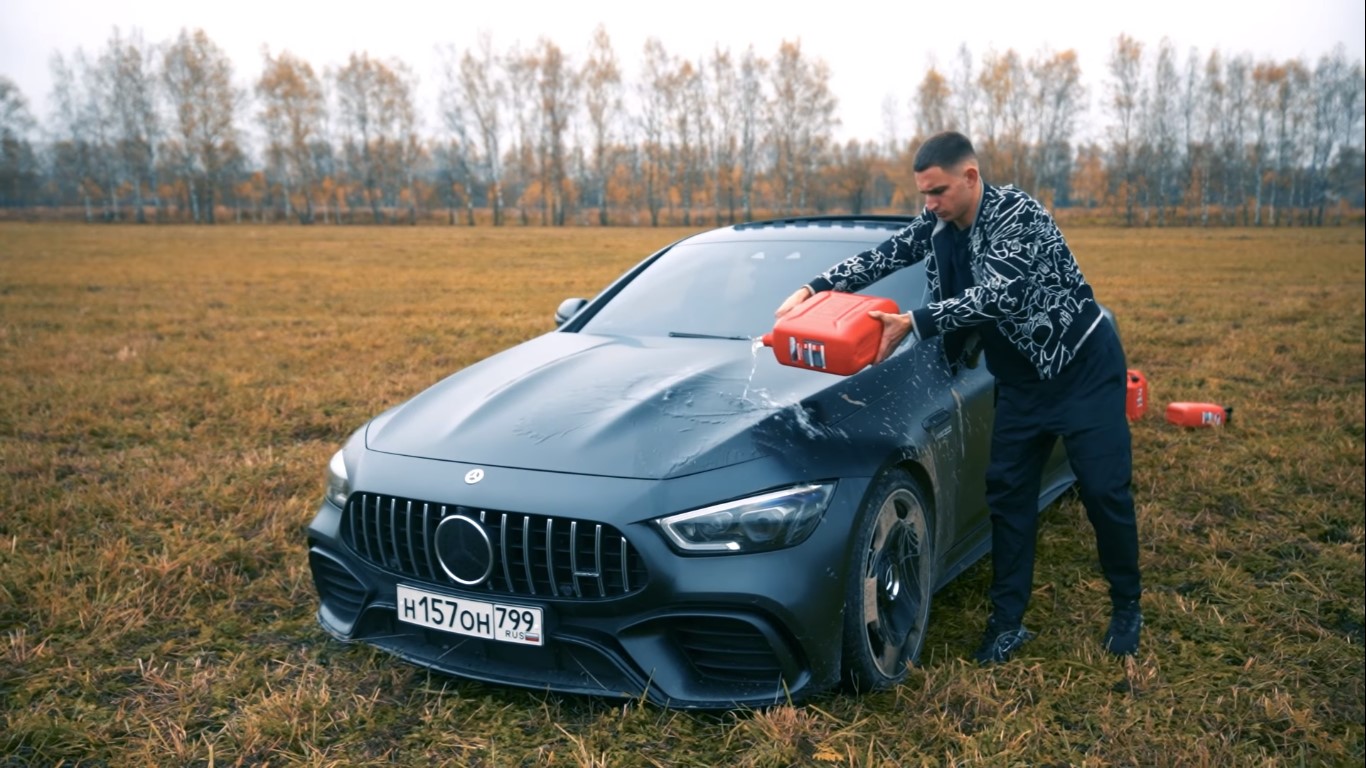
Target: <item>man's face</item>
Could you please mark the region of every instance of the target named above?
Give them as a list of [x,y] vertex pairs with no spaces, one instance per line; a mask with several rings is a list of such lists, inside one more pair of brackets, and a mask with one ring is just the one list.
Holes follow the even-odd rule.
[[963,228],[969,227],[975,218],[978,200],[979,173],[976,166],[967,161],[949,170],[935,165],[914,174],[918,190],[925,196],[927,208],[939,218]]

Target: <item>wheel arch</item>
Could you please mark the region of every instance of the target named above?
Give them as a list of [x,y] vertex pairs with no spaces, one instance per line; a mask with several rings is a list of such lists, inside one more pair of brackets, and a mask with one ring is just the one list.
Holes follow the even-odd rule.
[[912,445],[903,448],[892,456],[878,469],[868,490],[870,494],[877,479],[890,470],[897,469],[904,471],[912,477],[924,498],[929,526],[935,537],[934,544],[938,546],[938,525],[940,516],[938,512],[938,488],[934,480],[934,475],[924,462],[925,454],[918,446]]
[[927,506],[926,513],[929,517],[932,530],[937,523],[937,489],[928,470],[915,457],[906,457],[891,466],[904,470],[914,479],[924,496]]
[[[936,547],[937,554],[939,543],[937,489],[933,481],[933,476],[920,460],[919,451],[912,446],[891,457],[873,474],[859,502],[859,509],[864,508],[868,503],[869,497],[875,490],[879,479],[891,470],[900,470],[906,472],[916,484],[923,497],[928,524],[933,537],[932,545]],[[848,544],[849,552],[853,551],[855,543],[851,538]]]

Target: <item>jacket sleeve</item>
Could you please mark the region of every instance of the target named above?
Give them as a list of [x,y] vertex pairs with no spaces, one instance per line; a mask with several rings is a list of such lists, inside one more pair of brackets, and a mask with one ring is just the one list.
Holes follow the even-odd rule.
[[906,227],[876,247],[856,254],[830,268],[807,284],[814,293],[831,290],[846,292],[854,292],[897,270],[917,263],[928,255],[930,247],[930,235],[935,221],[926,215],[921,215]]
[[914,313],[914,321],[923,336],[977,326],[1019,314],[1024,310],[1041,249],[1057,246],[1062,243],[1061,234],[1046,211],[1027,197],[1003,200],[1001,206],[991,214],[982,232],[984,252],[972,286],[959,295],[929,304]]

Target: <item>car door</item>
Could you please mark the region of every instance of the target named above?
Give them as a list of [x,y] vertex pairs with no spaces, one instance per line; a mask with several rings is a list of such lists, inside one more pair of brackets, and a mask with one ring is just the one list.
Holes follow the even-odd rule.
[[[910,405],[916,411],[914,419],[922,430],[926,449],[922,461],[933,476],[936,512],[935,531],[940,560],[947,565],[977,559],[989,534],[989,516],[986,508],[984,479],[990,452],[990,440],[994,411],[994,381],[980,357],[970,365],[950,366],[943,352],[943,337],[936,336],[924,341],[909,343],[895,354],[913,357],[912,370],[916,371],[915,390],[920,393]],[[865,288],[862,293],[893,298],[903,310],[921,307],[931,300],[923,263],[895,272]]]
[[990,535],[990,520],[986,500],[985,478],[990,456],[990,448],[995,406],[995,379],[987,370],[985,362],[979,355],[975,361],[958,367],[953,373],[953,391],[958,404],[959,431],[961,442],[958,473],[955,541],[959,543],[964,557]]

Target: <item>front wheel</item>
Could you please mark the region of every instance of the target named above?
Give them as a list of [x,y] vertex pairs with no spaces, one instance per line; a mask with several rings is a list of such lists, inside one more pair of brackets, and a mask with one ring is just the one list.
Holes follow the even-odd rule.
[[845,684],[856,692],[885,689],[905,679],[909,665],[918,661],[928,620],[933,584],[933,555],[928,506],[916,481],[904,470],[894,469],[879,477],[860,515],[855,544],[854,577],[850,579],[846,594],[842,661]]

